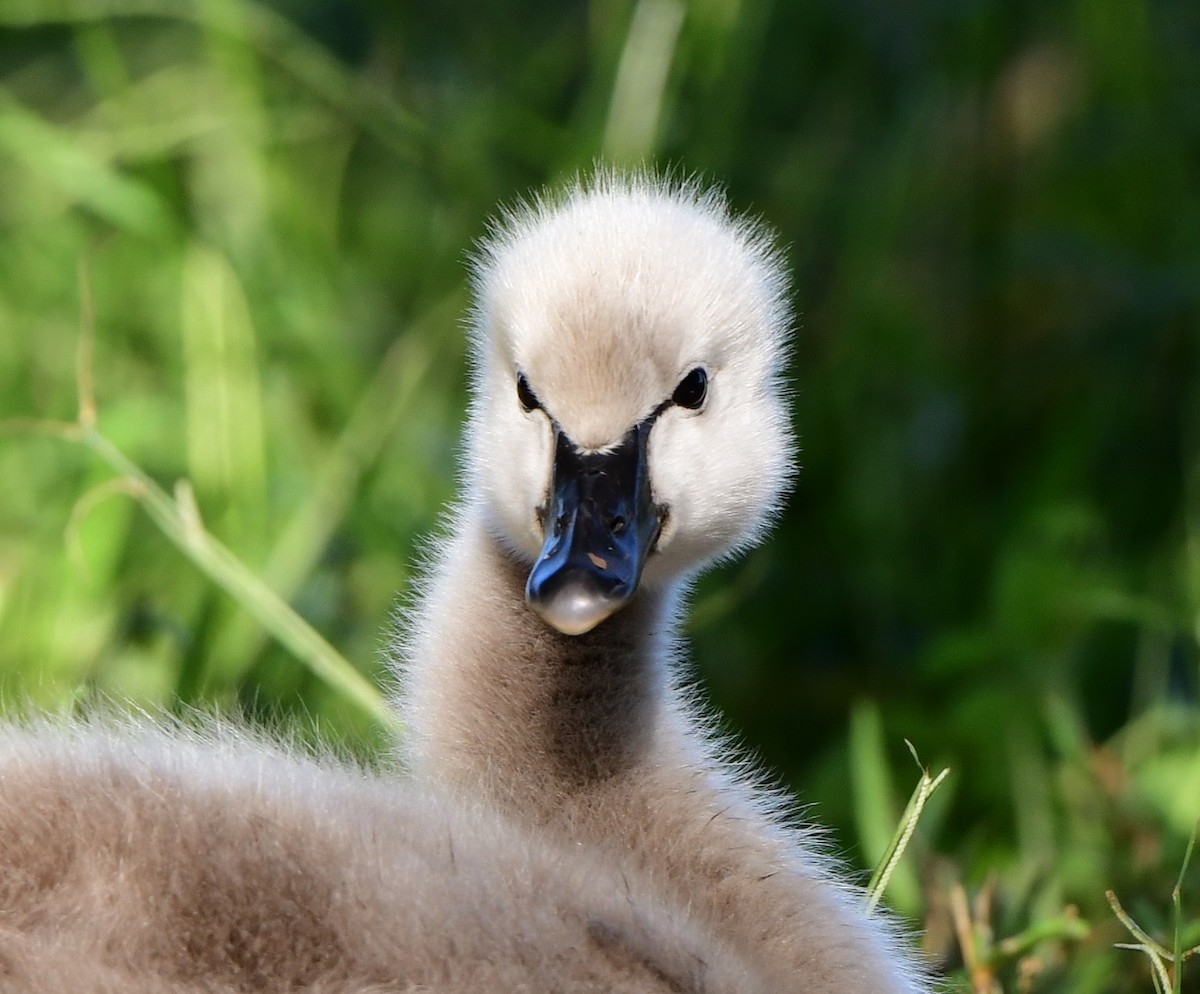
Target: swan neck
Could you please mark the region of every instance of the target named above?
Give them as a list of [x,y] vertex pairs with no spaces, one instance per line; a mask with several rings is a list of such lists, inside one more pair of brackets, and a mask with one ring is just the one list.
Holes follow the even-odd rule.
[[667,677],[663,661],[669,653],[669,595],[643,587],[624,608],[586,634],[571,636],[554,630],[525,605],[525,586],[529,569],[477,520],[469,520],[449,549],[424,606],[424,634],[411,651],[405,712],[408,721],[412,766],[477,790],[527,797],[540,786],[548,790],[585,789],[624,774],[647,757],[660,720]]

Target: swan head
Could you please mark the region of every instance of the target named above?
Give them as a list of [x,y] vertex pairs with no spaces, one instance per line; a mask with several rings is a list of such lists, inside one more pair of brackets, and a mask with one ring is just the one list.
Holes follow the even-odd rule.
[[768,234],[757,223],[731,216],[720,194],[645,176],[624,177],[608,174],[551,199],[523,206],[502,218],[474,257],[473,390],[468,459],[469,490],[481,502],[489,528],[514,554],[531,564],[525,599],[552,627],[571,635],[587,632],[624,605],[641,585],[665,585],[754,543],[774,516],[792,475],[794,445],[782,377],[790,326],[786,273]]

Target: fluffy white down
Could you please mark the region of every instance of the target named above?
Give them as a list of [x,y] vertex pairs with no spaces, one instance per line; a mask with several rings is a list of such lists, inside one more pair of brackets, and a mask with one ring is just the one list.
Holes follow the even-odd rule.
[[[702,366],[710,378],[707,401],[701,412],[672,407],[656,420],[650,439],[650,476],[655,500],[670,510],[656,553],[647,564],[645,582],[659,583],[742,548],[758,537],[775,512],[792,470],[793,441],[780,379],[790,321],[786,273],[766,231],[747,219],[733,219],[719,193],[639,175],[602,174],[588,187],[577,185],[560,198],[540,200],[512,212],[484,243],[476,258],[473,333],[476,390],[470,429],[470,477],[499,531],[517,552],[531,560],[543,542],[533,509],[542,503],[550,480],[554,444],[549,414],[581,450],[605,450],[667,399],[690,370]],[[526,413],[515,401],[516,374],[525,374],[544,409]]]

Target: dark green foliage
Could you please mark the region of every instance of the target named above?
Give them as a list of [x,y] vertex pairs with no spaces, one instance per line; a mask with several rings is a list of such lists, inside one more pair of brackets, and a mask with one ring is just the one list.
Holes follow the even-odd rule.
[[[1108,948],[1126,937],[1103,896],[1111,886],[1140,925],[1168,939],[1171,891],[1200,802],[1197,628],[1200,600],[1200,8],[1192,0],[926,3],[524,3],[472,7],[344,1],[0,3],[0,419],[75,418],[74,360],[87,284],[97,332],[93,371],[101,431],[160,483],[190,478],[206,525],[368,675],[382,680],[382,632],[452,484],[463,393],[463,259],[495,206],[603,160],[644,161],[726,182],[732,202],[778,228],[796,273],[796,405],[804,468],[784,521],[768,546],[699,584],[692,628],[699,671],[732,727],[797,789],[865,865],[876,857],[860,791],[871,788],[897,817],[915,774],[902,739],[953,778],[930,804],[912,862],[923,871],[930,948],[955,963],[947,909],[956,879],[973,895],[995,875],[994,940],[1054,923],[1069,904],[1093,927],[1084,941],[1050,939],[995,958],[1005,990],[1018,990],[1016,959],[1032,951],[1044,964],[1031,990],[1151,990],[1145,958]],[[0,697],[63,709],[95,693],[161,706],[237,707],[372,751],[381,738],[363,715],[271,641],[149,522],[87,450],[7,423],[0,449]],[[884,787],[847,748],[848,714],[860,700],[878,704]],[[1195,866],[1183,881],[1183,911],[1200,908]]]

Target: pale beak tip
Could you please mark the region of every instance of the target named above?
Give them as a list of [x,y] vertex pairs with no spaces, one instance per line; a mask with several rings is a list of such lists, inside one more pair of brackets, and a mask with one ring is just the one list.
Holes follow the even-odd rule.
[[585,585],[570,583],[559,588],[552,596],[545,600],[527,597],[528,604],[550,626],[565,635],[576,636],[587,633],[613,614],[624,604],[625,600],[606,597],[593,590],[588,589]]

